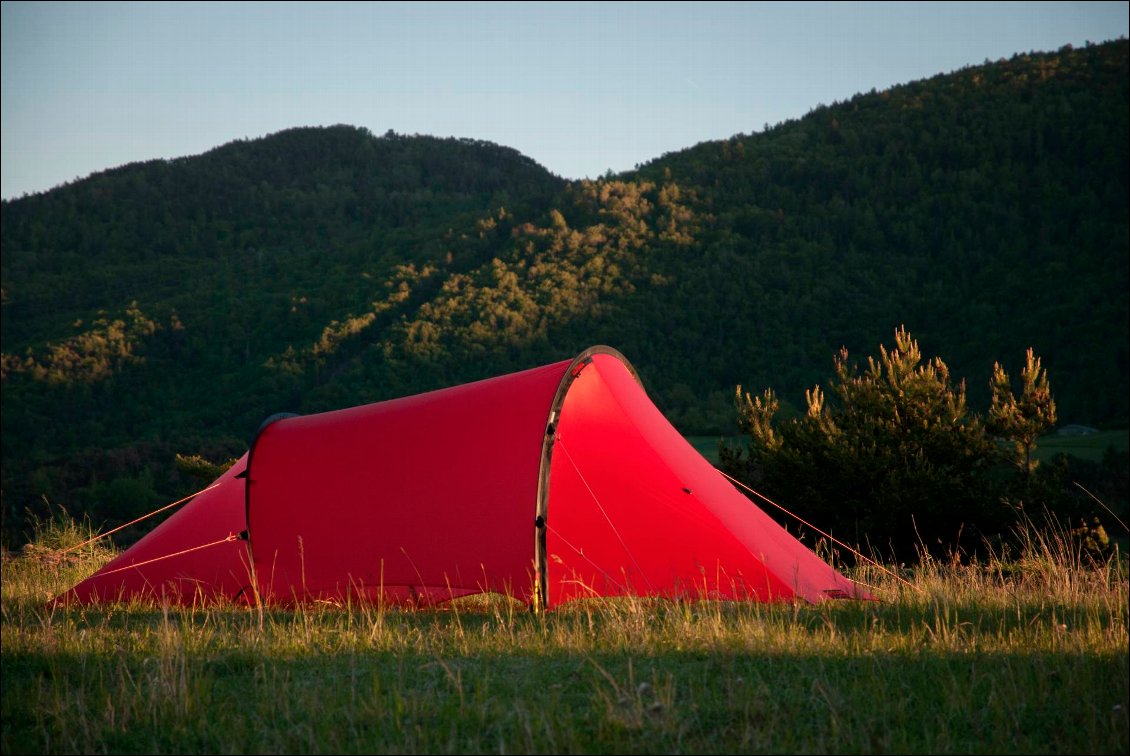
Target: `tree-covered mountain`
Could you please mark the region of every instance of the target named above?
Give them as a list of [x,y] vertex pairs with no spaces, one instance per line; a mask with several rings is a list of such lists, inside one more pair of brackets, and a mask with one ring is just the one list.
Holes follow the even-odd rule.
[[314,412],[375,401],[562,359],[594,343],[611,343],[633,360],[652,396],[684,432],[727,432],[734,426],[733,385],[776,388],[784,400],[800,406],[804,389],[827,376],[839,346],[865,355],[903,324],[968,383],[971,404],[986,404],[993,360],[1017,365],[1032,346],[1048,368],[1062,421],[1124,427],[1128,420],[1128,43],[1120,42],[1020,56],[818,108],[802,119],[663,156],[632,172],[598,181],[565,182],[513,150],[484,142],[372,133],[354,127],[302,128],[224,146],[197,157],[129,165],[1,206],[3,507],[6,538],[47,500],[112,523],[193,489],[175,463],[177,453],[219,459],[240,454],[261,420],[277,411]]

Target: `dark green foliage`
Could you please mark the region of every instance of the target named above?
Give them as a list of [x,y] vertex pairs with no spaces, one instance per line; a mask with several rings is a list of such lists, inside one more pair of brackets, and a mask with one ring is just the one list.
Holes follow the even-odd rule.
[[2,205],[3,509],[5,539],[46,495],[101,523],[125,521],[112,496],[149,485],[155,502],[175,500],[199,484],[175,464],[176,454],[227,460],[242,453],[261,420],[277,411],[316,412],[413,393],[570,357],[582,348],[605,342],[628,354],[659,405],[684,432],[730,432],[729,386],[776,385],[786,410],[823,374],[823,360],[841,346],[864,351],[902,322],[947,356],[955,379],[971,375],[970,402],[988,405],[984,375],[996,357],[1034,346],[1056,377],[1058,415],[1065,421],[1124,428],[1128,418],[1127,42],[1078,49],[1024,56],[818,108],[801,120],[664,156],[634,173],[568,184],[513,150],[483,142],[367,132],[347,126],[295,129],[257,140],[236,142],[196,157],[131,165]]
[[738,389],[739,424],[751,439],[747,451],[739,447],[723,449],[722,462],[731,474],[752,480],[770,496],[786,503],[801,517],[849,544],[865,544],[885,557],[911,559],[919,548],[942,554],[966,547],[977,547],[986,536],[999,537],[1015,520],[995,495],[999,487],[992,474],[1000,453],[977,416],[967,412],[964,387],[953,383],[942,359],[924,360],[917,343],[905,329],[897,330],[893,349],[880,348],[879,359],[870,358],[864,370],[849,362],[846,349],[837,355],[829,402],[818,385],[809,391],[806,415],[774,425],[778,404],[772,390],[755,399]]
[[[993,378],[994,399],[986,420],[967,408],[964,385],[953,383],[948,367],[940,358],[924,359],[918,344],[904,328],[898,328],[891,349],[880,346],[878,358],[869,357],[865,369],[851,362],[846,348],[837,355],[827,397],[819,385],[806,392],[807,410],[804,415],[778,419],[779,401],[770,388],[755,398],[738,386],[735,399],[743,442],[719,444],[721,468],[772,500],[785,503],[792,516],[772,511],[781,524],[796,529],[799,521],[814,539],[826,534],[884,559],[912,561],[922,555],[959,559],[991,549],[998,554],[1007,553],[1018,533],[1073,525],[1079,548],[1103,560],[1111,547],[1101,521],[1118,522],[1117,515],[1079,485],[1071,487],[1090,468],[1090,477],[1103,482],[1106,495],[1118,477],[1116,463],[1101,473],[1096,466],[1060,456],[1041,466],[1032,459],[1038,437],[1054,420],[1055,402],[1039,357],[1028,350],[1021,397],[1013,397],[1005,371],[996,363]],[[1125,501],[1125,490],[1116,493],[1112,501]]]

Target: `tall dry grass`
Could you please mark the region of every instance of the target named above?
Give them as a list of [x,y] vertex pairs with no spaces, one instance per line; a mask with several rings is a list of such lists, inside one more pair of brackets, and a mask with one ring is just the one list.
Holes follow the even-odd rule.
[[44,602],[108,558],[102,551],[72,565],[52,562],[49,545],[84,540],[45,529],[35,549],[4,561],[2,581],[3,724],[0,745],[5,753],[396,752],[672,752],[1127,753],[1127,699],[1130,688],[1126,562],[1118,553],[1095,561],[1065,529],[1038,530],[1027,526],[1017,549],[980,560],[928,560],[896,577],[871,566],[852,575],[872,587],[880,602],[832,601],[820,605],[669,601],[639,597],[578,601],[541,616],[502,596],[471,597],[428,611],[309,605],[292,610],[134,605],[50,609]]

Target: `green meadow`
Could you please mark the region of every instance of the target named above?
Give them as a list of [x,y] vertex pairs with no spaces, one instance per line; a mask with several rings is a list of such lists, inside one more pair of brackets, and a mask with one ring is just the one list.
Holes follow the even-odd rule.
[[575,602],[538,616],[502,596],[471,597],[439,608],[411,611],[365,606],[313,605],[290,611],[232,606],[183,607],[139,605],[54,609],[46,601],[110,558],[101,548],[69,561],[56,550],[84,535],[71,525],[61,538],[55,524],[20,555],[5,557],[2,569],[2,752],[7,753],[736,753],[1126,753],[1129,747],[1128,571],[1124,556],[1091,563],[1073,548],[1067,534],[1029,533],[1022,551],[968,565],[928,561],[897,574],[871,567],[849,574],[868,585],[878,600],[764,604],[624,598]]

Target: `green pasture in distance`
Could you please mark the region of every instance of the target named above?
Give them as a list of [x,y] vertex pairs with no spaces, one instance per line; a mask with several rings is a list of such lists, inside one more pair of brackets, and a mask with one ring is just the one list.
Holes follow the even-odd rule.
[[[1123,429],[1096,432],[1083,435],[1062,435],[1055,433],[1039,438],[1035,454],[1037,459],[1050,459],[1060,454],[1065,454],[1096,462],[1101,461],[1109,448],[1113,447],[1116,453],[1126,453],[1130,448],[1130,430]],[[687,441],[701,454],[715,466],[719,463],[718,445],[721,436],[686,436]],[[740,443],[743,439],[739,437],[724,437],[728,443]]]
[[1130,447],[1130,430],[1120,430],[1100,431],[1084,435],[1069,435],[1051,434],[1040,438],[1037,444],[1036,455],[1037,459],[1050,459],[1062,453],[1093,461],[1101,461],[1109,448],[1113,447],[1115,453],[1126,453]]
[[[716,436],[685,436],[686,440],[704,457],[714,465],[719,465],[719,440],[724,437]],[[727,437],[726,441],[732,443],[736,443],[742,440],[738,437]]]

